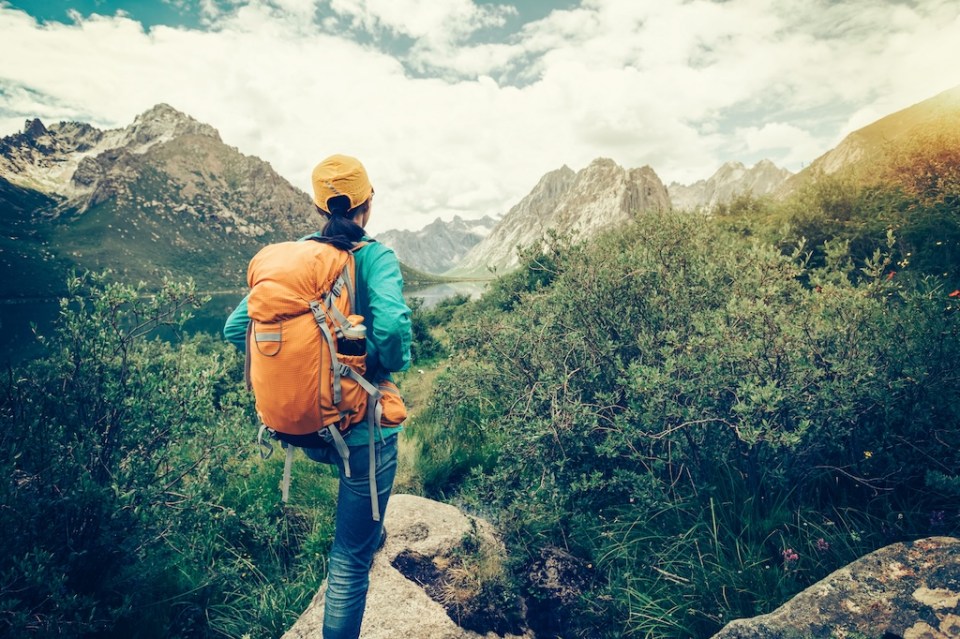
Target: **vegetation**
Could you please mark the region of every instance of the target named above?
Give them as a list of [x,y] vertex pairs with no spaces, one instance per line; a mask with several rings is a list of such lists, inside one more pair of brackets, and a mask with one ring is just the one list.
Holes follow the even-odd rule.
[[[862,554],[893,541],[959,532],[960,371],[960,322],[957,277],[955,249],[956,208],[949,196],[921,199],[906,189],[881,191],[822,181],[781,208],[746,197],[715,219],[679,214],[641,216],[635,225],[582,245],[557,237],[527,254],[524,268],[498,281],[480,302],[460,311],[448,328],[453,356],[413,434],[421,440],[420,474],[427,494],[456,499],[493,518],[509,539],[517,578],[546,548],[564,547],[596,570],[596,580],[571,607],[564,636],[707,637],[729,620],[770,610],[798,591]],[[805,232],[820,243],[806,243],[797,228],[803,214]],[[773,234],[777,227],[796,240],[792,247]],[[890,217],[877,223],[871,216],[879,210]]]
[[231,348],[206,336],[187,339],[178,345],[148,338],[159,325],[179,326],[199,301],[189,285],[168,283],[158,295],[145,298],[138,289],[90,277],[71,279],[56,334],[44,340],[48,355],[7,374],[0,406],[4,424],[0,460],[7,485],[0,498],[0,526],[6,546],[0,572],[0,634],[11,636],[230,636],[273,637],[281,635],[311,599],[323,575],[323,561],[330,537],[335,479],[314,463],[297,469],[292,510],[279,508],[278,466],[253,459],[255,422],[239,375],[243,365]]
[[952,291],[960,287],[960,131],[946,130],[935,134],[920,134],[895,146],[884,147],[872,163],[829,175],[809,174],[797,192],[784,202],[744,194],[718,210],[718,218],[725,227],[747,235],[753,235],[788,252],[802,240],[811,253],[811,266],[824,266],[828,242],[847,242],[852,260],[859,263],[871,257],[877,249],[886,249],[886,236],[892,230],[898,241],[890,250],[891,270],[909,277],[929,275],[937,278]]

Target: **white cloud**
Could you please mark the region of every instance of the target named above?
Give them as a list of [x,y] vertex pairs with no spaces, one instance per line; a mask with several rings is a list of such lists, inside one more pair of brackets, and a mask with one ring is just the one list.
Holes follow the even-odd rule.
[[770,157],[775,155],[781,157],[784,164],[795,166],[799,164],[808,163],[822,152],[820,142],[807,131],[791,124],[775,122],[765,124],[761,127],[748,127],[737,130],[737,137],[742,140],[744,152],[752,157]]
[[[954,1],[892,2],[867,1],[798,3],[787,0],[656,0],[584,0],[577,8],[552,13],[497,41],[474,42],[483,29],[505,24],[513,8],[461,0],[437,2],[406,0],[204,0],[208,30],[145,28],[126,16],[77,18],[74,24],[38,23],[20,11],[0,3],[0,135],[19,129],[26,117],[87,120],[102,126],[122,126],[157,102],[168,103],[219,129],[226,143],[267,160],[294,184],[307,190],[312,164],[331,152],[353,153],[365,161],[379,193],[372,229],[419,228],[437,217],[499,215],[528,192],[543,173],[566,164],[578,170],[600,155],[628,166],[652,165],[665,181],[691,182],[711,175],[723,161],[768,158],[793,170],[828,149],[853,128],[960,83],[960,68],[948,62],[960,58],[960,9]],[[398,37],[410,46],[394,52]]]
[[471,0],[330,0],[330,6],[337,13],[351,18],[355,26],[371,31],[382,27],[398,34],[429,42],[455,42],[484,27],[502,25],[506,17],[516,13],[516,8],[504,5],[477,5]]

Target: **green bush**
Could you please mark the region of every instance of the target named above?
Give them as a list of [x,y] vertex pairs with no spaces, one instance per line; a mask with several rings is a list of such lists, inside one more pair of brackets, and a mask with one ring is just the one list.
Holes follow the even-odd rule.
[[739,239],[702,216],[643,215],[634,226],[583,246],[560,245],[501,284],[454,339],[457,357],[441,383],[432,411],[449,429],[448,440],[460,438],[493,454],[468,462],[439,493],[461,487],[461,497],[495,516],[523,562],[548,544],[566,546],[598,567],[600,587],[584,597],[571,636],[709,636],[727,620],[768,610],[827,572],[886,542],[959,529],[954,493],[946,489],[960,464],[957,306],[937,282],[917,277],[915,285],[888,278],[891,261],[878,251],[863,261],[850,260],[848,243],[834,242],[815,268],[801,249],[787,255],[767,244]]
[[423,307],[424,300],[420,298],[414,298],[408,302],[412,312],[411,317],[411,330],[412,334],[411,351],[411,359],[413,363],[422,365],[427,362],[443,356],[445,351],[441,343],[433,334],[429,314]]
[[0,404],[5,429],[0,436],[0,465],[8,487],[0,495],[0,529],[6,542],[0,566],[0,634],[16,636],[279,636],[305,607],[323,577],[321,554],[329,540],[333,480],[322,467],[299,473],[294,488],[311,487],[322,508],[300,512],[279,509],[278,468],[253,459],[255,424],[249,395],[242,388],[240,357],[228,346],[210,337],[189,338],[176,345],[149,337],[160,325],[179,327],[189,314],[185,311],[201,303],[190,285],[168,283],[154,296],[137,287],[107,283],[103,277],[86,276],[69,281],[70,296],[62,301],[57,333],[42,340],[49,355],[8,372]]
[[810,252],[809,266],[815,268],[826,265],[826,244],[841,242],[847,245],[851,258],[859,262],[869,259],[877,249],[886,250],[887,233],[892,232],[898,237],[897,245],[888,249],[891,261],[889,270],[917,277],[926,275],[935,277],[951,290],[960,286],[960,197],[952,181],[937,182],[941,189],[922,188],[913,183],[935,177],[921,168],[910,168],[922,175],[912,176],[903,187],[895,181],[866,185],[851,178],[821,175],[808,183],[786,201],[779,203],[745,197],[740,198],[718,211],[718,218],[723,225],[744,235],[757,236],[789,253],[802,240]]

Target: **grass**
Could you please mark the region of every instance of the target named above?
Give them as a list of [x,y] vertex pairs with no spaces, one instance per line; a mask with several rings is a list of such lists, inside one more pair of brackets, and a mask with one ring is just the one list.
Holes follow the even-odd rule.
[[422,448],[422,438],[418,432],[424,421],[423,416],[431,396],[437,379],[446,367],[445,361],[422,364],[421,368],[414,366],[408,371],[394,375],[408,410],[408,418],[404,425],[404,431],[399,440],[398,453],[398,469],[393,492],[423,495],[423,476],[420,467]]

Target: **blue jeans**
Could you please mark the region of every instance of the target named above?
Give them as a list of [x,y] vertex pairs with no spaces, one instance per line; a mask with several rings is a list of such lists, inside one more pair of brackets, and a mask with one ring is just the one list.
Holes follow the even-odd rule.
[[319,462],[336,464],[340,472],[340,476],[334,540],[329,557],[323,628],[323,639],[355,639],[359,636],[369,582],[369,571],[382,534],[382,521],[392,489],[397,468],[397,436],[393,435],[376,444],[376,478],[381,516],[381,522],[372,520],[369,480],[369,448],[366,444],[350,448],[350,479],[345,476],[342,461],[334,449],[303,449],[309,458]]

